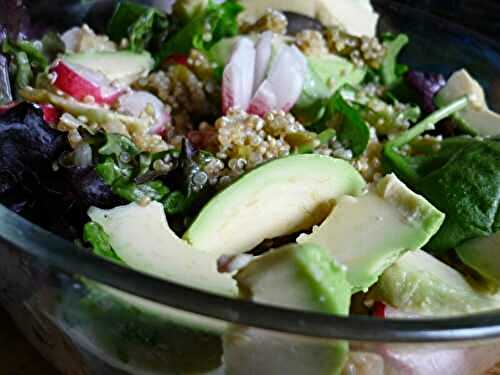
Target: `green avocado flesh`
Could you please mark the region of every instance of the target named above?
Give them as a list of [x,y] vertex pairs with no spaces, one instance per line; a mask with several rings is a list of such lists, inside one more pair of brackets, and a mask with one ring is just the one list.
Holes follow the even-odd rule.
[[456,250],[457,253],[462,262],[476,271],[486,279],[500,286],[500,232],[499,232],[487,237],[470,240],[459,246]]
[[345,194],[359,195],[366,184],[364,180],[350,164],[342,160],[320,155],[296,155],[272,161],[246,174],[215,197],[206,205],[185,234],[183,238],[195,248],[217,256],[243,253],[251,250],[263,241],[308,229],[322,221],[330,212],[336,199]]
[[236,296],[238,292],[235,282],[229,274],[220,274],[217,269],[217,256],[197,250],[179,238],[175,234],[169,227],[165,215],[163,206],[157,202],[153,202],[144,207],[134,203],[109,210],[103,210],[93,207],[89,210],[88,214],[93,221],[100,225],[110,238],[110,244],[119,258],[132,268],[162,278],[184,285],[221,295]]
[[435,101],[439,107],[443,107],[460,98],[466,96],[470,98],[468,106],[460,112],[454,115],[464,130],[474,135],[485,136],[494,136],[500,134],[500,115],[490,110],[486,102],[484,90],[478,82],[472,78],[466,70],[463,69],[454,73],[449,79],[446,85],[439,92],[436,96]]
[[154,61],[148,52],[136,53],[128,51],[120,51],[116,52],[87,52],[64,55],[63,60],[97,71],[103,74],[112,81],[116,81],[125,84],[129,84],[142,77],[146,76],[150,72],[154,65]]
[[402,312],[427,316],[446,316],[467,314],[500,308],[500,295],[494,295],[483,293],[477,290],[456,270],[423,251],[417,250],[408,253],[385,271],[369,294],[369,301],[382,301]]
[[313,233],[309,235],[303,235],[298,238],[298,243],[314,243],[328,249],[330,255],[339,263],[347,266],[347,278],[353,286],[353,292],[365,291],[376,282],[379,276],[402,255],[407,251],[417,249],[424,245],[438,230],[444,219],[444,215],[422,197],[414,193],[398,180],[396,176],[391,174],[383,178],[364,195],[358,198],[347,196],[340,199],[330,215],[321,226],[313,229]]
[[[352,286],[347,282],[345,271],[331,260],[327,252],[317,245],[306,245],[289,245],[270,252],[254,260],[244,269],[238,273],[237,278],[243,297],[255,302],[302,310],[348,316]],[[348,356],[348,343],[339,341],[312,342],[252,328],[231,327],[224,336],[224,361],[227,375],[274,374],[338,374],[343,368]]]

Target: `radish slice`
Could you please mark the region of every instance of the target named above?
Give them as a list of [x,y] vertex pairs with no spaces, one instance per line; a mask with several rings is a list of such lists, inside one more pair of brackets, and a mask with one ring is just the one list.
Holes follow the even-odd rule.
[[222,108],[224,114],[231,108],[236,107],[246,110],[250,103],[253,92],[256,52],[253,41],[247,38],[241,38],[235,45],[229,61],[224,70],[222,88]]
[[51,104],[43,104],[39,106],[42,109],[44,121],[50,125],[54,125],[59,121],[61,114],[61,112]]
[[162,101],[152,94],[145,91],[134,91],[124,95],[119,98],[119,105],[118,112],[136,117],[140,117],[142,113],[146,110],[148,105],[151,105],[154,111],[155,115],[154,114],[155,121],[150,130],[151,133],[158,134],[163,134],[167,126],[169,126],[171,121],[170,115]]
[[259,40],[256,45],[256,58],[253,91],[256,92],[264,80],[269,66],[272,55],[272,51],[273,33],[270,31],[265,31],[261,36]]
[[57,88],[76,99],[81,101],[88,97],[93,97],[96,103],[101,104],[107,104],[112,105],[124,92],[124,90],[115,86],[103,75],[85,67],[60,60],[50,71],[56,75],[53,85]]
[[377,301],[375,302],[374,302],[372,310],[372,315],[376,317],[383,318],[387,317],[386,316],[386,307],[387,307],[383,302]]
[[279,52],[275,60],[272,64],[270,71],[267,78],[260,86],[250,105],[249,112],[255,114],[262,115],[272,110],[278,110],[289,111],[299,99],[304,85],[307,69],[307,63],[303,55],[294,47],[284,46]]
[[175,54],[170,56],[165,60],[165,64],[168,65],[182,65],[187,66],[188,64],[188,57],[187,55],[179,54]]
[[267,113],[273,110],[278,108],[278,101],[274,89],[268,80],[265,80],[260,86],[253,98],[248,109],[248,113],[254,114],[259,116],[263,116]]

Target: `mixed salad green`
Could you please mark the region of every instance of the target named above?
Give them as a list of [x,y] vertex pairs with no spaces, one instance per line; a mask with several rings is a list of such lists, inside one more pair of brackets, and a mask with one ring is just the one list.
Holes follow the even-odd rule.
[[[382,318],[453,316],[500,308],[498,253],[500,249],[500,116],[489,109],[481,85],[464,69],[446,79],[436,73],[415,71],[399,62],[399,54],[410,41],[406,34],[375,36],[376,14],[367,2],[347,2],[332,10],[325,2],[290,2],[276,6],[322,19],[310,21],[311,29],[291,27],[296,14],[267,9],[259,2],[227,0],[223,2],[177,1],[172,13],[126,1],[119,3],[103,35],[85,25],[33,41],[17,34],[0,33],[0,202],[28,219],[117,264],[213,293],[296,309],[342,315],[357,312]],[[275,367],[257,368],[251,357],[265,338],[256,331],[233,327],[214,327],[201,321],[182,323],[216,338],[224,334],[224,356],[228,373],[308,373],[318,357],[329,358],[315,373],[340,373],[347,357],[348,345],[343,342],[303,350],[297,360]],[[274,353],[290,351],[284,343],[273,342]]]

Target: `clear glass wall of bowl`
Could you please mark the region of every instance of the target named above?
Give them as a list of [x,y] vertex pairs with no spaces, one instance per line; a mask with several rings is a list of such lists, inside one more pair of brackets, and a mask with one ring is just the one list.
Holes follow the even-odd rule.
[[[333,374],[337,373],[374,375],[393,374],[484,374],[495,365],[500,357],[500,339],[444,342],[427,342],[420,337],[418,343],[389,342],[389,337],[382,334],[379,340],[337,340],[283,333],[271,330],[239,325],[185,312],[146,300],[76,275],[71,275],[47,266],[33,257],[3,244],[0,254],[0,279],[2,302],[23,332],[42,354],[64,374],[90,375],[133,374],[218,374],[222,375],[281,374],[284,369],[290,374]],[[280,319],[280,315],[271,313],[266,318],[271,325]],[[296,325],[307,324],[297,318]]]

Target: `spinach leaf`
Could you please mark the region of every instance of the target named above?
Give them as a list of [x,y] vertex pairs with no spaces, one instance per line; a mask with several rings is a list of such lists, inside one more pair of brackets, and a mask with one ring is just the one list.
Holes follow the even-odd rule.
[[158,9],[131,2],[120,2],[117,7],[108,25],[108,34],[112,40],[118,43],[124,38],[128,39],[130,49],[135,52],[140,52],[146,49],[154,49],[153,46],[155,39],[164,37],[168,28],[168,20],[165,14]]
[[[103,157],[100,162],[95,168],[98,174],[106,184],[110,186],[115,194],[129,202],[135,202],[140,201],[145,198],[160,201],[169,193],[169,189],[159,180],[137,183],[139,177],[148,173],[154,156],[150,154],[141,152],[130,139],[122,135],[116,134],[107,134],[105,144],[99,148],[99,154]],[[154,177],[159,177],[155,173]]]
[[244,8],[236,1],[232,0],[228,0],[219,4],[211,3],[201,12],[195,15],[190,21],[177,31],[175,35],[163,44],[157,56],[157,61],[161,62],[168,57],[174,54],[188,54],[192,48],[196,48],[202,51],[208,51],[210,47],[222,39],[227,37],[231,37],[237,34],[238,30],[237,16]]
[[91,244],[94,254],[112,261],[119,264],[125,264],[118,256],[113,249],[110,243],[109,237],[98,223],[90,222],[84,226],[83,236],[83,240]]
[[118,158],[123,157],[129,158],[133,158],[138,155],[139,155],[140,151],[130,138],[124,136],[119,134],[106,134],[106,144],[99,149],[99,154],[108,156],[113,155]]
[[364,120],[359,110],[344,99],[342,95],[342,90],[338,90],[336,94],[333,95],[329,102],[328,107],[327,116],[332,116],[339,113],[342,117],[341,126],[337,133],[340,141],[347,147],[351,149],[354,157],[361,155],[366,150],[370,137],[370,133],[368,125]]
[[387,166],[409,185],[447,215],[444,223],[440,230],[430,241],[426,248],[437,252],[451,249],[470,239],[489,235],[500,230],[500,138],[482,139],[467,137],[456,137],[443,140],[440,150],[430,155],[415,157],[406,156],[399,152],[399,148],[407,144],[426,131],[434,128],[434,124],[467,106],[467,98],[462,98],[437,111],[403,134],[386,144],[384,150],[384,158]]
[[396,36],[387,36],[383,44],[386,48],[386,55],[382,64],[380,71],[384,85],[391,86],[398,82],[402,75],[407,71],[407,67],[403,65],[399,65],[397,62],[398,57],[403,48],[409,43],[409,39],[407,35],[403,34],[400,34]]

